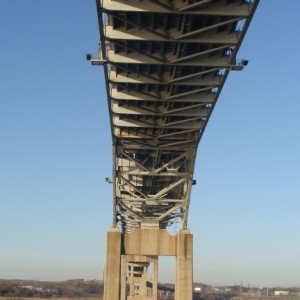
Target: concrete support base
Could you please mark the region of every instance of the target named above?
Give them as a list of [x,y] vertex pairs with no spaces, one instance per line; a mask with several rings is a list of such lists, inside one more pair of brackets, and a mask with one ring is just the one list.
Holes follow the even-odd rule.
[[[122,265],[121,296],[121,300],[157,300],[157,292],[158,264],[158,256],[126,255],[122,255]],[[129,291],[126,291],[126,283],[129,284]]]
[[188,230],[181,230],[177,237],[177,242],[176,265],[176,273],[175,296],[175,300],[193,300],[193,286],[192,288],[193,280],[193,261],[192,240],[192,236]]
[[112,228],[107,232],[106,251],[106,258],[104,288],[104,300],[120,300],[120,274],[121,252],[121,234],[118,228]]
[[[166,230],[162,229],[136,229],[131,233],[122,236],[118,229],[110,229],[107,235],[107,246],[105,276],[104,287],[104,300],[157,300],[158,270],[158,256],[176,256],[176,275],[175,300],[192,300],[193,292],[192,288],[193,278],[193,272],[192,263],[193,259],[192,246],[192,236],[188,230],[181,230],[177,236],[170,236]],[[152,270],[151,275],[148,269]]]

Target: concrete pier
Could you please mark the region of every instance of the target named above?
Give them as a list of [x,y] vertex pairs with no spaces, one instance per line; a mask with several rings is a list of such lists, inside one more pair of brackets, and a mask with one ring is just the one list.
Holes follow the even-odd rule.
[[[192,300],[193,267],[192,266],[193,259],[192,242],[192,236],[187,229],[179,232],[176,236],[172,236],[164,229],[135,229],[129,234],[122,235],[117,228],[109,230],[107,237],[107,247],[105,275],[104,290],[104,300],[157,300],[158,268],[158,256],[176,256],[176,273],[175,300]],[[148,275],[149,268],[153,271]],[[129,291],[126,289],[129,284]]]
[[118,228],[112,228],[107,232],[106,251],[106,261],[104,279],[104,300],[120,300],[120,278],[121,256],[121,234]]
[[193,242],[193,238],[189,231],[190,230],[181,230],[177,236],[177,240],[176,263],[176,273],[175,296],[175,300],[192,300],[193,296],[193,291],[192,287],[193,281],[193,251],[192,246]]

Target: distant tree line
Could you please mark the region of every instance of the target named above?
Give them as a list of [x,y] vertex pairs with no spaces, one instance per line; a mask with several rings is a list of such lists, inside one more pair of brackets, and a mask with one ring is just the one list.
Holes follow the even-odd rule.
[[[41,298],[86,298],[90,297],[102,299],[103,293],[103,282],[96,280],[88,280],[80,279],[57,282],[52,282],[28,280],[0,280],[0,297],[9,297],[30,298],[34,297]],[[244,287],[241,285],[218,287],[214,287],[210,285],[206,285],[199,283],[193,283],[193,289],[195,289],[193,300],[232,300],[252,297],[259,294],[262,299],[268,295],[270,300],[270,296],[274,296],[274,290],[281,290],[281,288],[266,288]],[[291,300],[294,295],[299,300],[300,288],[285,288],[289,293],[288,299]],[[170,300],[174,299],[173,294],[169,294],[162,292],[166,289],[161,288],[160,299],[163,300]],[[174,289],[175,288],[174,284],[160,284],[166,288]],[[277,297],[276,300],[283,300],[283,298]],[[199,289],[197,293],[195,287]]]
[[61,297],[66,297],[70,298],[75,297],[97,297],[103,295],[103,282],[94,280],[84,280],[79,279],[77,280],[71,280],[60,282],[29,281],[27,280],[0,280],[0,296],[11,297],[38,297],[42,298]]

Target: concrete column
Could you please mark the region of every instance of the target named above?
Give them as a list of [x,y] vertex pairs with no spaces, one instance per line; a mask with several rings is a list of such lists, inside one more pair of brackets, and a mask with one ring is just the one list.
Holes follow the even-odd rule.
[[127,293],[126,289],[127,277],[127,257],[126,255],[122,255],[121,260],[121,300],[126,300],[127,296],[126,293]]
[[107,232],[106,251],[106,264],[105,268],[104,289],[104,300],[120,300],[120,278],[121,256],[121,234],[118,228],[112,228]]
[[156,256],[153,260],[153,267],[152,282],[153,286],[152,295],[153,299],[158,299],[158,287],[157,289],[158,283],[158,256]]
[[176,275],[175,296],[175,300],[192,300],[193,296],[193,291],[192,287],[193,279],[193,261],[192,240],[193,238],[188,229],[180,231],[177,236],[176,262]]

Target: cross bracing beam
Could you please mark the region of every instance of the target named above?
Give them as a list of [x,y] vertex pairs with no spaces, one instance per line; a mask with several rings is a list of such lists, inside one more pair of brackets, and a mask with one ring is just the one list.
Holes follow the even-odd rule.
[[[138,28],[133,28],[128,31],[124,29],[120,28],[115,30],[111,27],[107,27],[105,33],[108,41],[118,41],[121,39],[125,39],[128,41],[139,41],[144,42],[142,41],[159,42],[163,42],[166,40],[161,37],[151,33],[143,34]],[[221,32],[216,31],[214,34],[202,32],[195,37],[195,36],[183,38],[179,41],[189,44],[196,43],[203,43],[210,44],[208,43],[217,44],[237,44],[241,36],[241,32],[236,31],[231,33]]]
[[203,77],[202,75],[198,76],[196,75],[191,78],[178,80],[171,83],[167,81],[163,81],[158,78],[149,78],[149,76],[134,74],[116,74],[116,72],[111,70],[109,80],[112,83],[127,83],[150,84],[157,84],[162,85],[160,84],[166,85],[164,84],[179,85],[187,85],[208,86],[206,85],[213,86],[217,86],[220,84],[221,80],[220,76],[207,76]]
[[[111,41],[116,40],[124,39],[129,41],[133,40],[134,41],[164,42],[165,39],[157,35],[150,32],[145,33],[141,32],[141,30],[137,28],[133,28],[129,30],[126,30],[122,28],[114,29],[110,26],[107,26],[105,30],[105,38]],[[183,38],[178,42],[191,43],[200,43],[223,44],[237,44],[242,36],[242,32],[235,31],[233,32],[216,32],[215,34],[207,33],[198,34],[198,37],[193,37]],[[170,41],[174,41],[172,38]]]
[[[196,15],[183,15],[179,14],[171,15],[153,14],[126,12],[111,12],[106,12],[108,15],[108,25],[107,29],[111,31],[117,30],[128,31],[129,33],[133,30],[137,29],[146,33],[151,36],[165,40],[183,40],[188,37],[196,36],[196,37],[204,33],[206,34],[213,35],[219,32],[225,33],[227,34],[236,32],[240,30],[239,26],[239,21],[246,19],[242,17],[212,16],[202,16],[201,22],[194,22]],[[109,31],[104,32],[108,38],[111,38]],[[168,19],[168,26],[165,25],[165,20]]]
[[133,228],[153,227],[164,228],[178,222],[186,229],[187,223],[191,190],[194,183],[193,175],[197,148],[230,70],[242,70],[245,64],[237,61],[237,53],[260,0],[97,0],[100,32],[101,59],[104,66],[113,142],[113,179],[114,201],[113,226],[119,225],[124,233],[130,233]]
[[[134,101],[143,102],[145,101],[150,102],[164,102],[165,100],[154,95],[149,95],[146,99],[144,94],[143,94],[138,91],[131,90],[130,92],[125,90],[119,91],[116,87],[112,86],[112,87],[109,92],[110,92],[109,98],[112,100],[122,100],[130,102]],[[210,104],[215,103],[215,93],[200,93],[196,95],[198,96],[182,96],[179,100],[177,99],[173,99],[167,101],[188,103],[190,102],[195,103],[205,103]],[[206,90],[206,92],[211,90],[211,88],[210,88]]]
[[[188,129],[186,130],[174,129],[163,130],[161,129],[144,131],[143,129],[139,131],[137,128],[132,129],[130,128],[115,128],[114,134],[125,143],[126,141],[132,145],[138,141],[142,140],[142,142],[154,145],[157,147],[171,143],[180,142],[196,142],[198,141],[201,130],[195,129]],[[167,133],[161,133],[165,131]],[[127,144],[126,147],[130,147]]]
[[176,108],[167,110],[165,105],[160,106],[156,104],[156,105],[144,107],[133,104],[121,104],[116,101],[112,101],[112,111],[117,114],[126,115],[145,115],[162,116],[166,115],[171,116],[196,116],[207,117],[209,113],[209,109],[204,103],[198,104],[190,104],[186,106]]
[[208,55],[199,60],[197,57],[191,57],[186,58],[185,62],[179,61],[181,62],[171,61],[164,61],[147,57],[141,54],[133,53],[116,53],[112,50],[107,52],[107,62],[114,64],[120,63],[118,64],[137,64],[160,65],[169,65],[171,66],[175,64],[179,66],[188,66],[211,67],[219,67],[220,69],[229,67],[235,63],[230,57],[223,55],[210,56]]
[[113,115],[113,124],[117,127],[134,127],[141,128],[163,128],[168,127],[166,128],[181,129],[191,129],[189,128],[202,129],[204,126],[204,121],[203,117],[199,116],[195,117],[185,117],[178,120],[170,121],[165,122],[163,118],[148,119],[144,116],[137,118],[121,117],[117,115]]
[[237,16],[248,17],[252,7],[253,3],[246,1],[243,2],[239,1],[232,2],[225,6],[223,1],[218,1],[220,2],[210,0],[200,1],[195,2],[194,4],[188,5],[188,1],[172,1],[172,3],[165,1],[152,0],[136,1],[134,7],[132,6],[130,2],[119,1],[103,0],[103,9],[110,11],[132,11],[133,9],[138,12],[145,12],[152,13],[150,12],[161,13],[176,13],[177,11],[198,15],[216,15]]

